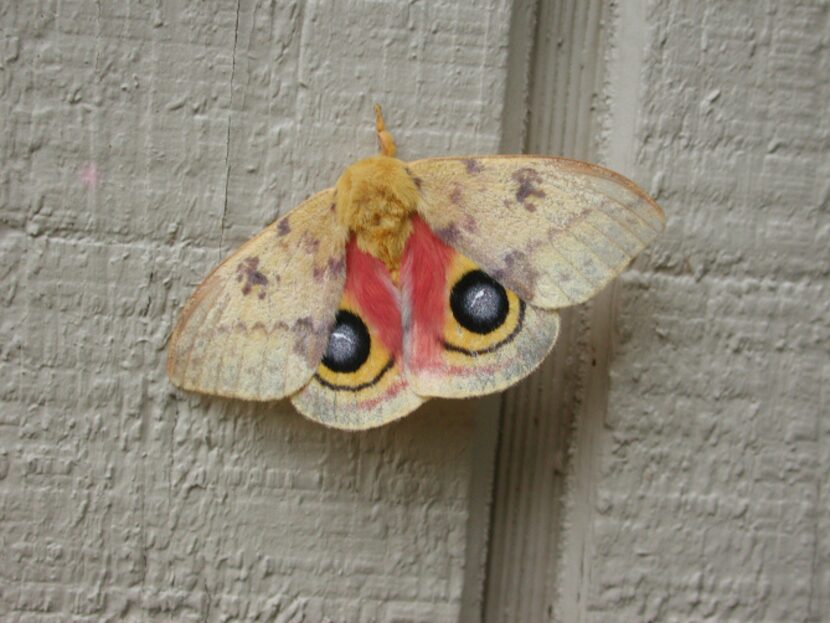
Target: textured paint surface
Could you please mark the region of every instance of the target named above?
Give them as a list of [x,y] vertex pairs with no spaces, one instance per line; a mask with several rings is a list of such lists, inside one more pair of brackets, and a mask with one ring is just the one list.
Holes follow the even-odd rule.
[[606,163],[643,182],[667,211],[668,229],[638,269],[624,274],[617,295],[614,345],[606,419],[579,422],[568,533],[562,585],[563,621],[823,621],[830,611],[829,486],[828,347],[830,340],[830,232],[828,221],[830,98],[827,3],[818,1],[697,3],[663,0],[649,3],[621,3],[611,70],[611,125],[607,128]]
[[498,144],[506,60],[507,4],[446,2],[405,6],[364,2],[199,3],[177,0],[163,3],[5,2],[0,10],[0,230],[2,414],[0,418],[0,619],[42,621],[91,620],[454,621],[461,599],[471,451],[470,403],[440,403],[388,428],[366,434],[338,434],[304,420],[285,402],[263,407],[188,396],[172,389],[164,375],[164,345],[175,314],[198,282],[226,253],[306,196],[334,182],[343,164],[376,151],[371,104],[382,101],[405,158],[460,151],[494,152]]
[[[382,431],[344,436],[306,422],[283,403],[266,408],[177,395],[164,378],[164,342],[176,310],[213,264],[287,207],[334,180],[342,164],[374,150],[371,103],[382,100],[405,158],[497,148],[507,51],[507,3],[299,3],[196,6],[182,0],[164,4],[68,2],[8,3],[0,8],[0,261],[2,408],[0,412],[0,619],[37,621],[102,620],[452,621],[457,618],[463,578],[481,579],[479,570],[463,569],[466,545],[481,561],[483,523],[465,532],[471,503],[484,510],[486,473],[468,494],[471,459],[487,458],[470,445],[472,424],[459,403],[440,403]],[[822,1],[698,3],[658,0],[620,3],[611,39],[623,59],[616,65],[604,162],[645,185],[667,209],[670,224],[660,243],[617,288],[619,307],[607,418],[579,421],[560,569],[538,553],[557,550],[555,533],[546,549],[505,551],[503,573],[535,564],[534,583],[513,573],[502,584],[550,594],[550,579],[560,578],[563,621],[822,621],[830,610],[830,454],[828,314],[828,14]],[[551,525],[559,485],[547,483],[523,506],[504,514],[508,529]],[[561,389],[535,377],[508,398],[508,416],[531,410]],[[558,448],[509,467],[533,484],[533,474],[562,470],[564,450]],[[604,384],[584,388],[593,415],[604,412]],[[566,149],[587,126],[553,122]],[[556,428],[535,429],[531,419],[516,436],[556,441]],[[564,111],[591,107],[578,88]],[[474,612],[478,593],[469,583],[464,598]]]

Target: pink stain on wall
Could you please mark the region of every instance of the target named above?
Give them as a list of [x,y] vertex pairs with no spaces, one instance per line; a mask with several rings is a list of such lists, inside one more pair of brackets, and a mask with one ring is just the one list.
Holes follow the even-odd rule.
[[86,188],[90,190],[98,186],[99,180],[99,174],[95,163],[88,163],[83,168],[79,174],[79,178],[81,182]]

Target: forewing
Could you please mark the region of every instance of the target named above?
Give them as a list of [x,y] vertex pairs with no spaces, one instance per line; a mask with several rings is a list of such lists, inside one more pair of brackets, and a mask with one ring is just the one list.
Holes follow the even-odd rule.
[[652,199],[632,182],[607,169],[575,160],[529,156],[495,156],[475,158],[438,158],[411,162],[408,167],[423,194],[418,210],[439,238],[469,258],[528,303],[545,308],[558,308],[583,302],[607,285],[664,227],[663,212]]
[[506,388],[532,372],[550,351],[558,335],[559,319],[557,312],[529,305],[481,270],[479,266],[439,240],[421,219],[414,219],[412,234],[407,244],[401,277],[403,294],[408,311],[405,338],[406,375],[415,392],[422,396],[461,397],[485,394]]
[[361,251],[352,239],[347,250],[347,281],[338,309],[337,320],[328,340],[328,345],[313,377],[306,387],[291,399],[298,411],[311,419],[334,428],[358,430],[379,426],[408,414],[425,400],[415,394],[403,374],[401,313],[398,293],[385,266],[378,260]]
[[312,377],[322,357],[343,289],[345,278],[345,244],[347,235],[335,218],[331,189],[312,197],[268,227],[224,260],[201,284],[182,310],[168,346],[168,375],[175,384],[184,389],[205,393],[252,400],[278,399],[296,392]]

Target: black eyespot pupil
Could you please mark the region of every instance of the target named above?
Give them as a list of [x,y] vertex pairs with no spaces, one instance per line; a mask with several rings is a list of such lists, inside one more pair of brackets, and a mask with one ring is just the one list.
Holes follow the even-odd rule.
[[370,350],[370,337],[366,325],[356,314],[340,309],[337,314],[334,328],[330,334],[325,354],[321,363],[334,372],[355,372],[363,365],[368,358]]
[[509,310],[508,298],[505,289],[497,282],[479,269],[465,274],[453,287],[450,297],[450,307],[455,318],[460,325],[469,331],[480,334],[490,333],[503,325]]

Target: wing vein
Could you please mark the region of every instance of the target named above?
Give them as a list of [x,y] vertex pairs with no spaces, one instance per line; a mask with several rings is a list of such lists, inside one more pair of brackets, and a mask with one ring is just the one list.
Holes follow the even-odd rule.
[[[590,286],[595,286],[602,285],[596,283],[584,273],[568,258],[554,246],[554,242],[548,239],[548,243],[550,247],[566,264],[570,265],[574,273],[576,273],[584,282]],[[574,300],[572,296],[568,295],[571,300]]]
[[[633,259],[631,254],[627,251],[616,241],[610,236],[589,221],[585,221],[585,225],[591,228],[608,241],[613,246],[617,248],[625,258],[629,261]],[[607,261],[602,260],[612,271],[616,271],[618,267],[616,266],[611,266]],[[641,239],[634,237],[639,241]]]
[[[192,361],[193,351],[199,336],[204,327],[204,321],[208,319],[211,309],[219,298],[221,291],[214,289],[214,295],[210,300],[209,308],[205,312],[202,322],[199,327],[188,332],[193,336],[187,348],[187,356],[181,371],[181,379],[186,380],[190,371]],[[184,327],[189,326],[195,312],[200,311],[204,305],[208,304],[207,296],[198,302],[198,307],[191,312]]]
[[[647,245],[647,241],[645,240],[634,230],[630,226],[616,218],[612,213],[598,208],[598,211],[605,215],[623,229],[634,237],[638,241],[642,248]],[[635,217],[644,222],[643,219],[639,217],[632,211]],[[646,226],[653,230],[653,228],[646,223]],[[624,205],[619,202],[612,200],[620,205]]]
[[610,200],[610,201],[619,205],[625,210],[629,212],[637,219],[656,234],[660,233],[660,229],[656,228],[647,220],[636,211],[625,203],[612,197],[606,193],[599,191],[595,191],[599,194]]
[[[210,330],[216,332],[218,325],[217,321],[213,320],[212,324],[208,326],[206,323],[203,323],[196,335],[194,339],[194,346],[196,344],[206,331]],[[219,309],[218,316],[219,320],[223,316],[225,311],[232,301],[232,297],[226,296]],[[196,387],[203,386],[202,381],[205,374],[205,367],[203,362],[200,366],[198,382],[192,383]],[[187,362],[190,363],[190,357]],[[210,344],[210,340],[206,343]],[[205,321],[208,318],[207,315]]]

